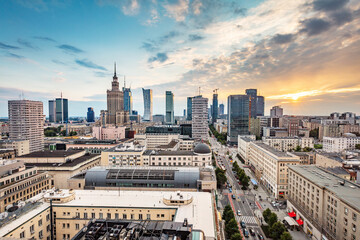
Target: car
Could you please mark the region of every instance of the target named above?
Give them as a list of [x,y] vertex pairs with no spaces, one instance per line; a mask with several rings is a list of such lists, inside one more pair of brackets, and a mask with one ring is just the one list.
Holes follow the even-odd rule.
[[229,192],[232,193],[232,189],[230,188],[229,187]]
[[236,197],[233,193],[232,198],[232,199],[236,199]]
[[229,183],[228,186],[230,188],[233,186]]
[[240,216],[242,215],[240,210],[237,210],[237,215]]
[[245,228],[244,227],[243,232],[244,235],[247,239],[249,237],[249,233],[247,229]]
[[249,232],[251,236],[255,236],[255,230],[254,232],[253,228],[249,227],[251,228],[248,228]]
[[241,228],[246,228],[246,225],[244,221],[240,221],[240,224]]
[[264,240],[264,236],[263,238],[262,234],[258,233],[258,239],[260,240]]

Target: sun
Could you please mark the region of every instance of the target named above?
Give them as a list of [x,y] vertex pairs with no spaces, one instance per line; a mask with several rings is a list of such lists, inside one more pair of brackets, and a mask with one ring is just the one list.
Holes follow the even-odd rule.
[[297,95],[293,96],[292,95],[292,100],[294,100],[294,101],[298,100],[299,96],[295,96]]

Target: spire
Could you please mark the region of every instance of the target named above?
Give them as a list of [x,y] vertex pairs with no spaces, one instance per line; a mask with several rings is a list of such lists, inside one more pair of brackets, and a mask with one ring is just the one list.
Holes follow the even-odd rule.
[[116,77],[116,62],[114,62],[114,77]]
[[124,77],[124,90],[126,87],[126,83],[125,74]]

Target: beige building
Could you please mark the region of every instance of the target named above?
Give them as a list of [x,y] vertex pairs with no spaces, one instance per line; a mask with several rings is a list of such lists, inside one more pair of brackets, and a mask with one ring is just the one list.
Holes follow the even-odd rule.
[[91,219],[124,220],[128,220],[136,222],[147,220],[148,221],[159,221],[182,222],[186,219],[188,223],[192,225],[194,230],[196,229],[201,230],[200,239],[216,239],[215,221],[216,211],[214,207],[213,197],[211,193],[203,192],[171,192],[149,191],[118,191],[96,190],[60,190],[58,191],[50,191],[41,195],[34,208],[18,216],[18,219],[7,222],[0,229],[0,237],[6,237],[13,239],[22,237],[39,239],[41,230],[44,237],[50,236],[51,231],[46,231],[50,221],[48,216],[49,212],[49,201],[52,200],[53,222],[54,226],[53,231],[55,239],[70,239],[76,235]]
[[0,149],[0,161],[2,160],[6,160],[15,159],[15,152],[14,150]]
[[133,166],[137,165],[140,166],[144,165],[143,159],[142,156],[145,150],[145,146],[138,144],[133,143],[135,142],[130,142],[128,143],[123,143],[113,148],[105,150],[101,152],[101,166]]
[[25,168],[24,162],[13,160],[2,160],[0,163],[0,212],[4,212],[7,207],[11,207],[13,203],[17,203],[19,201],[25,201],[43,191],[51,188],[51,176],[46,172],[41,173],[36,167]]
[[39,151],[43,150],[44,142],[44,125],[43,104],[41,101],[19,100],[12,100],[8,101],[9,123],[9,138],[12,140],[29,140],[29,148],[30,152]]
[[16,156],[22,156],[22,155],[30,153],[30,151],[29,140],[24,140],[18,139],[20,140],[1,140],[0,143],[0,148],[10,149],[14,149],[15,151]]
[[283,199],[287,197],[288,193],[288,165],[296,165],[300,164],[300,158],[293,154],[286,152],[281,152],[263,143],[259,142],[250,142],[249,161],[251,170],[255,172],[255,175],[258,181],[265,186],[266,189],[270,192],[272,196],[278,199]]
[[85,171],[95,166],[100,165],[100,154],[94,154],[86,153],[85,150],[70,150],[66,151],[62,150],[55,151],[45,151],[35,152],[16,158],[17,160],[21,160],[25,162],[26,166],[37,167],[38,171],[47,172],[52,178],[52,185],[57,188],[69,188],[67,180],[71,177],[77,174]]
[[316,155],[316,165],[320,167],[326,168],[331,167],[331,168],[336,167],[342,167],[343,165],[343,159],[338,154],[334,154],[321,152],[317,152]]
[[312,138],[308,138],[302,137],[304,138],[294,137],[263,137],[262,139],[264,143],[274,148],[279,151],[285,152],[288,151],[292,151],[296,149],[298,145],[299,146],[303,149],[304,148],[314,148],[314,139]]
[[341,239],[348,240],[360,240],[359,228],[360,224],[360,186],[345,180],[316,166],[289,166],[289,193],[287,206],[290,215],[294,217],[305,233],[312,235],[312,239],[316,239],[320,240],[324,239],[333,240]]
[[241,157],[242,157],[246,164],[250,164],[249,163],[250,143],[256,140],[256,136],[254,135],[242,136],[244,135],[239,135],[238,138],[238,152]]

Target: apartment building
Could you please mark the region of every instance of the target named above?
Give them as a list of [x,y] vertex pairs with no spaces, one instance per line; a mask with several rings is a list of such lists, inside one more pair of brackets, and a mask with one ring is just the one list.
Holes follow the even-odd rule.
[[14,159],[15,157],[15,152],[14,150],[0,149],[0,162],[1,160]]
[[[53,233],[54,239],[63,239],[70,240],[93,219],[101,220],[132,221],[139,223],[145,221],[151,222],[166,221],[173,223],[176,222],[186,222],[193,226],[193,231],[199,231],[198,236],[200,240],[207,239],[213,240],[216,238],[215,221],[216,211],[211,193],[205,192],[181,192],[169,191],[165,192],[157,191],[131,191],[85,190],[61,190],[55,191],[51,190],[42,195],[42,197],[32,204],[27,211],[19,212],[18,218],[4,222],[0,230],[0,237],[9,238],[31,238],[38,239],[50,237],[51,233],[51,229],[47,227],[50,222],[49,213],[51,208],[53,220]],[[50,206],[49,201],[52,200],[52,209]]]
[[299,145],[302,149],[306,147],[310,148],[314,148],[314,139],[312,138],[308,138],[302,137],[304,138],[294,137],[263,137],[262,139],[264,143],[274,148],[279,151],[285,152],[287,151],[291,151],[295,150]]
[[46,172],[41,173],[36,167],[26,168],[23,162],[14,160],[2,160],[0,163],[0,212],[4,212],[6,208],[12,207],[12,204],[16,203],[20,201],[24,201],[40,193],[44,190],[51,189],[51,176]]
[[30,152],[29,141],[30,140],[24,140],[18,139],[20,140],[0,140],[0,148],[10,149],[14,149],[15,151],[16,156],[21,156]]
[[323,140],[323,150],[326,152],[340,152],[344,150],[353,150],[357,144],[360,144],[360,137],[355,137],[355,135],[351,134],[350,136],[346,137],[324,137]]
[[249,159],[250,169],[254,172],[257,179],[260,183],[264,185],[271,195],[277,199],[285,199],[288,194],[288,165],[300,165],[300,158],[297,156],[288,152],[282,152],[275,149],[266,144],[259,142],[251,142],[250,144]]
[[101,152],[101,166],[129,166],[144,165],[142,156],[144,152],[146,149],[144,145],[136,144],[134,142],[130,142],[128,143],[123,143],[118,145],[118,146],[105,150]]
[[204,98],[200,95],[201,96],[196,96],[192,98],[192,136],[194,139],[201,140],[207,140],[208,138],[208,99]]
[[246,164],[249,164],[249,160],[250,144],[251,142],[256,140],[256,136],[254,135],[250,135],[246,136],[242,135],[239,135],[238,138],[238,151],[239,155],[243,158]]
[[316,166],[311,165],[309,166],[289,166],[289,191],[287,207],[289,212],[289,216],[293,217],[301,227],[304,232],[312,236],[312,239],[322,239],[335,240],[339,239],[350,240],[360,240],[359,228],[360,224],[360,186],[356,184],[352,183],[325,170]]
[[57,188],[69,188],[67,181],[70,177],[93,167],[100,165],[100,154],[92,154],[88,153],[84,150],[58,150],[54,151],[43,151],[35,152],[15,158],[18,160],[24,161],[27,167],[35,167],[41,172],[47,172],[52,178],[52,185]]

